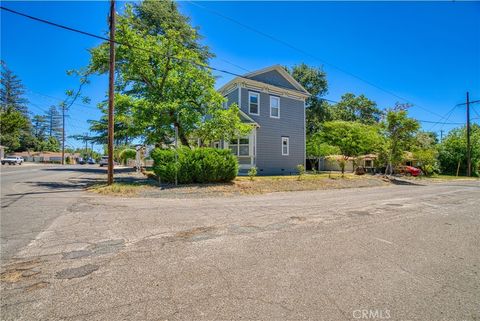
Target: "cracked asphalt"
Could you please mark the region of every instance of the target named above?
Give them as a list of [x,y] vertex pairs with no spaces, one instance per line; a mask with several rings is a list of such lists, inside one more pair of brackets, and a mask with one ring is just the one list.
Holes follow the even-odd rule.
[[298,192],[202,199],[158,199],[105,197],[83,191],[85,185],[103,179],[104,171],[95,167],[2,167],[1,176],[1,320],[348,320],[371,319],[408,320],[480,320],[480,181],[455,181],[424,185],[394,185],[386,187]]

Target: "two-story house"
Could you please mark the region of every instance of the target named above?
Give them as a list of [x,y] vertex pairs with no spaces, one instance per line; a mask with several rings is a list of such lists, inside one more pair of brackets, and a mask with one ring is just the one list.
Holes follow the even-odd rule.
[[277,65],[234,78],[218,90],[227,98],[227,107],[235,102],[239,106],[242,120],[252,125],[252,130],[250,135],[227,142],[216,142],[216,148],[229,148],[238,158],[240,166],[240,171],[245,171],[254,166],[258,168],[258,175],[288,174],[297,172],[296,166],[300,164],[305,165],[306,154],[305,119],[305,101],[310,95],[282,66]]

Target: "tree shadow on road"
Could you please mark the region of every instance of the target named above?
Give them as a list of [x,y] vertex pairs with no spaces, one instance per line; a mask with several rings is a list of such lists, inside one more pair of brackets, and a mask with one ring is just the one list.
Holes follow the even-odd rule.
[[388,178],[391,184],[397,185],[414,186],[425,186],[425,184],[421,184],[407,180],[400,179],[396,178]]

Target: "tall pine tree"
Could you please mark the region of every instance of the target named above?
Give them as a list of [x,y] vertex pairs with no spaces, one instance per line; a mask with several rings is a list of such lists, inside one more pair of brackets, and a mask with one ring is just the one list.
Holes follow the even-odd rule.
[[24,96],[25,90],[21,80],[9,69],[4,61],[0,61],[1,66],[0,93],[0,125],[1,129],[0,140],[0,144],[5,146],[8,152],[19,150],[25,150],[30,136],[30,120],[28,116],[28,109],[26,105],[28,101]]
[[24,96],[25,92],[25,88],[20,79],[9,69],[4,61],[1,61],[1,76],[0,99],[1,107],[4,112],[11,108],[22,113],[26,117],[28,117],[28,110],[27,106],[28,100]]

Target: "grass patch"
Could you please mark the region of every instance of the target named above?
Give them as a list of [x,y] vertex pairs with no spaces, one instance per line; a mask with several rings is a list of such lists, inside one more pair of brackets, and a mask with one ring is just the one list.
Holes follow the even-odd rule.
[[143,192],[148,189],[152,188],[154,187],[150,184],[134,182],[116,182],[111,185],[103,184],[98,184],[88,188],[88,190],[102,195],[108,195],[128,197],[134,197],[139,196],[141,192]]
[[98,184],[89,188],[90,191],[103,195],[126,197],[148,197],[155,198],[159,197],[172,198],[193,198],[214,197],[244,195],[256,195],[268,193],[281,192],[335,189],[361,187],[382,186],[389,184],[377,176],[367,175],[359,176],[352,173],[346,173],[343,178],[340,173],[328,173],[308,174],[302,175],[301,181],[298,175],[272,176],[256,176],[253,181],[247,176],[239,176],[233,181],[229,183],[188,184],[175,186],[171,184],[163,184],[159,186],[155,175],[150,171],[144,171],[144,179],[128,181],[118,181],[109,186],[105,184]]

